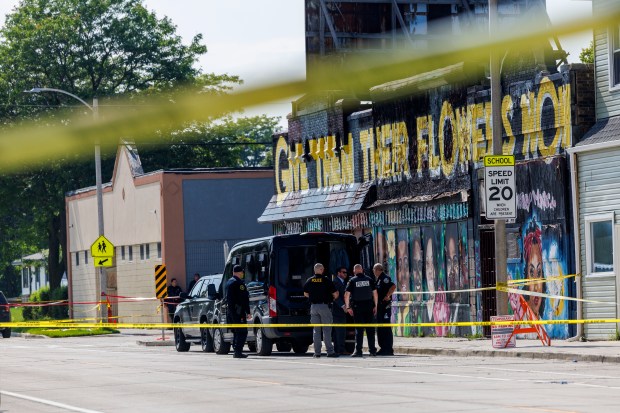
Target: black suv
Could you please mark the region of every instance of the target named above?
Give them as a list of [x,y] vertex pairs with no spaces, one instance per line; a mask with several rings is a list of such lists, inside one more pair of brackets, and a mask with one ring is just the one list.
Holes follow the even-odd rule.
[[[11,322],[10,308],[7,300],[1,290],[0,292],[0,322]],[[7,338],[11,337],[11,327],[0,328],[2,332],[2,337]]]
[[208,333],[206,329],[191,327],[183,327],[183,324],[211,323],[213,316],[215,291],[219,289],[222,279],[221,274],[203,276],[199,279],[189,293],[181,293],[180,297],[183,301],[177,305],[173,319],[173,323],[179,326],[174,328],[175,345],[177,351],[182,352],[188,351],[192,343],[196,344],[200,343],[204,352],[214,352],[212,335]]
[[[337,269],[342,266],[350,269],[362,259],[362,250],[370,258],[367,248],[371,243],[360,242],[352,235],[313,232],[297,234],[274,236],[245,241],[237,244],[231,249],[224,271],[223,280],[216,292],[209,294],[215,301],[213,317],[205,319],[216,324],[225,324],[227,309],[224,285],[232,275],[232,267],[237,264],[244,268],[245,280],[250,297],[250,306],[252,321],[248,322],[249,333],[246,342],[250,351],[255,351],[262,356],[271,355],[274,344],[279,352],[288,352],[293,351],[298,354],[306,353],[312,341],[312,327],[289,327],[271,326],[275,324],[310,324],[310,305],[303,293],[303,286],[306,280],[312,276],[314,264],[318,262],[323,263],[326,269],[326,274],[335,274]],[[205,330],[205,342],[213,347],[216,353],[225,354],[229,352],[233,336],[229,329],[223,326],[219,328]],[[347,347],[352,350],[354,330],[349,328]]]

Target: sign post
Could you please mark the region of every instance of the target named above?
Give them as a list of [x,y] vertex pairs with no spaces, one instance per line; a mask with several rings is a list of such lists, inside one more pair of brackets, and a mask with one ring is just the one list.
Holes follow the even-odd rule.
[[512,219],[516,218],[516,191],[515,168],[515,161],[513,155],[484,156],[485,175],[486,209],[486,218],[490,220],[508,219]]
[[[162,325],[165,323],[165,317],[164,313],[166,310],[165,304],[165,300],[167,297],[167,286],[166,282],[167,274],[166,266],[162,264],[155,267],[155,287],[156,297],[160,299],[161,313],[161,317]],[[162,327],[162,341],[165,341],[165,329]]]
[[[113,267],[115,247],[105,236],[100,235],[91,246],[91,254],[95,268],[99,268],[99,275],[100,279],[99,282],[101,291],[99,299],[99,305],[101,306],[105,303],[103,300],[105,296],[106,303],[105,301],[106,306],[109,302],[106,294],[107,278],[106,272],[103,267]],[[108,309],[105,310],[101,307],[101,322],[106,321],[106,314],[109,315]]]

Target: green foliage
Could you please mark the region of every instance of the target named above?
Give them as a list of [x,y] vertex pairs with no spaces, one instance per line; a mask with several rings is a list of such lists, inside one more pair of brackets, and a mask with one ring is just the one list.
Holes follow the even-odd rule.
[[[175,131],[167,136],[160,137],[159,140],[164,142],[164,146],[145,146],[140,151],[140,157],[145,171],[176,168],[221,167],[240,167],[271,166],[272,157],[271,152],[272,135],[278,122],[278,117],[261,116],[245,117],[235,119],[231,116],[226,116],[219,120],[208,123],[192,124],[181,130]],[[265,144],[255,145],[258,141]]]
[[593,64],[594,62],[594,45],[593,41],[591,41],[589,46],[585,48],[582,48],[582,49],[579,55],[579,58],[582,63],[588,63]]
[[[34,305],[23,307],[23,318],[27,321],[38,321],[48,319],[67,319],[69,314],[68,313],[68,305],[44,305],[40,306]],[[40,303],[47,304],[51,302],[55,302],[65,300],[68,298],[68,290],[66,286],[62,286],[51,291],[49,287],[44,287],[31,294],[29,298],[29,303]]]
[[[0,128],[10,128],[25,121],[42,122],[46,125],[68,124],[69,115],[82,115],[87,119],[93,115],[86,107],[68,96],[56,93],[25,94],[21,92],[36,87],[49,87],[65,90],[89,102],[96,95],[102,103],[118,96],[130,97],[137,106],[147,97],[167,93],[180,86],[199,86],[204,93],[216,95],[229,92],[231,85],[240,83],[238,76],[203,74],[196,66],[199,57],[207,52],[201,35],[197,35],[185,45],[169,18],[159,18],[143,6],[143,0],[23,0],[7,17],[0,33],[0,98],[4,104],[0,108]],[[62,161],[49,161],[45,168],[18,175],[0,177],[0,271],[3,275],[0,281],[7,291],[11,285],[6,270],[14,259],[42,248],[49,248],[48,271],[52,288],[57,287],[66,268],[66,232],[64,205],[64,194],[68,191],[94,185],[95,176],[92,158],[82,159],[68,152]],[[102,159],[103,178],[110,177],[114,162],[113,152]]]

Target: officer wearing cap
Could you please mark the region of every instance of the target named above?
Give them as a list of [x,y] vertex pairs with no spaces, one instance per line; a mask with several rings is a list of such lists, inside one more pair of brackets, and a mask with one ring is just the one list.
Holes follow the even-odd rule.
[[[311,309],[310,311],[312,324],[332,324],[333,320],[332,313],[330,308],[331,302],[339,296],[334,285],[330,279],[323,274],[324,268],[323,264],[317,263],[314,267],[314,276],[308,279],[303,287],[304,295],[308,298],[311,303]],[[319,358],[321,354],[322,343],[321,336],[322,331],[327,351],[327,357],[338,357],[334,350],[331,338],[331,326],[317,327],[313,327],[314,358]]]
[[[251,319],[249,304],[249,295],[247,288],[243,279],[244,275],[244,269],[239,265],[233,266],[233,276],[227,281],[226,288],[226,300],[228,308],[226,312],[226,320],[228,324],[246,324],[247,320]],[[248,333],[247,328],[232,328],[233,336],[233,342],[234,358],[246,358],[247,354],[242,353]]]
[[[376,263],[373,267],[373,272],[376,278],[376,283],[378,298],[378,304],[376,317],[378,323],[390,323],[391,319],[391,309],[392,295],[397,287],[385,272],[382,264]],[[393,355],[393,336],[391,327],[377,327],[377,341],[380,348],[377,355]]]
[[[378,297],[375,282],[372,278],[365,275],[361,264],[356,264],[353,269],[354,277],[350,279],[345,292],[345,298],[346,308],[349,314],[353,316],[355,324],[369,324],[373,322],[377,311],[377,305]],[[366,332],[369,350],[371,356],[376,356],[375,337],[375,332],[374,328],[368,327],[356,327],[356,349],[351,357],[362,357],[363,339],[364,329]]]

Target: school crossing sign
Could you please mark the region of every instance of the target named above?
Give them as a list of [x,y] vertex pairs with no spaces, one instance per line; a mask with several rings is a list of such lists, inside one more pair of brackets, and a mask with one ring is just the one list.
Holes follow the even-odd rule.
[[486,219],[512,219],[516,218],[516,198],[515,161],[513,155],[492,155],[484,157],[485,174],[486,214]]

